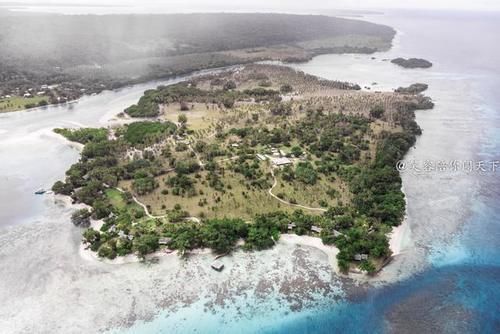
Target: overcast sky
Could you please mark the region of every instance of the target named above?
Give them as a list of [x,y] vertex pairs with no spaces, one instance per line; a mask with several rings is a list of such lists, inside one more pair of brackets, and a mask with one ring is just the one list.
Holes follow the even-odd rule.
[[39,5],[44,4],[59,4],[63,3],[67,4],[94,5],[127,5],[156,8],[162,7],[162,11],[176,12],[177,11],[236,11],[292,11],[315,12],[319,9],[375,9],[394,8],[445,9],[468,10],[500,10],[500,0],[332,0],[236,0],[122,0],[12,0],[0,0],[0,3],[12,3],[14,2],[35,4]]

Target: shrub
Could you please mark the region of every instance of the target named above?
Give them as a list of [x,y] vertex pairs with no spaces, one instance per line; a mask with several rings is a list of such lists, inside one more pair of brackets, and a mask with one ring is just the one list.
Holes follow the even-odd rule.
[[150,234],[145,234],[138,237],[134,239],[133,244],[133,250],[137,252],[140,257],[144,257],[146,255],[155,251],[159,248],[159,238],[156,234],[148,233]]
[[385,113],[385,109],[380,105],[378,105],[374,107],[370,110],[370,117],[375,118],[381,118],[384,113]]
[[132,183],[132,186],[134,190],[137,194],[142,195],[152,192],[154,189],[158,187],[158,184],[155,179],[151,176],[146,176],[142,177],[136,177]]
[[295,171],[295,175],[296,179],[304,183],[308,184],[313,185],[316,183],[318,176],[316,171],[313,167],[311,163],[307,162],[301,162],[297,164]]
[[98,256],[110,259],[112,259],[116,258],[117,255],[115,250],[110,246],[106,244],[105,244],[101,246],[98,251]]
[[168,122],[149,122],[145,121],[143,122],[135,122],[128,125],[124,135],[125,140],[129,143],[134,145],[139,144],[143,144],[151,142],[156,142],[163,135],[167,135],[175,133],[176,127],[174,123]]
[[84,208],[76,211],[72,214],[71,219],[72,223],[76,226],[87,227],[90,225],[90,221],[91,213],[88,209]]
[[285,84],[280,87],[280,92],[284,94],[287,94],[292,92],[293,91],[293,87],[292,86],[288,84]]

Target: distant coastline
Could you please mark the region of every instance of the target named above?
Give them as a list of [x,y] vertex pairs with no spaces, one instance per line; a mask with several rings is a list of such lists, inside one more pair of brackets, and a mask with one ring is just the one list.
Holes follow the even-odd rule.
[[[23,14],[3,15],[0,30],[4,24],[12,33],[0,43],[0,55],[4,56],[2,66],[3,73],[0,82],[0,112],[29,109],[38,105],[51,105],[73,101],[80,97],[139,83],[185,75],[199,70],[245,64],[263,60],[306,61],[317,55],[329,53],[369,53],[388,50],[391,46],[395,31],[389,27],[358,20],[320,16],[272,14],[201,14],[139,15],[134,18],[134,36],[132,41],[124,40],[122,35],[109,33],[102,35],[102,31],[126,30],[130,28],[126,16],[78,16],[74,19],[70,16],[43,14],[31,17],[29,27],[22,24]],[[86,38],[70,40],[57,29],[58,25],[65,25],[69,29],[79,30]],[[45,40],[43,35],[30,43],[26,41],[26,36],[35,36],[40,28],[59,36],[54,43]],[[75,54],[71,61],[63,57],[61,50],[69,50]],[[147,31],[147,26],[152,22],[159,26],[158,31]],[[101,44],[109,45],[113,52],[99,49]],[[191,26],[191,33],[186,35],[183,29],[185,25]],[[296,30],[296,26],[308,26],[308,30]],[[38,54],[36,60],[29,58],[34,53]],[[89,28],[81,30],[80,24]],[[204,22],[200,27],[196,22]],[[95,39],[95,43],[85,43]],[[115,29],[108,29],[111,24]],[[115,55],[120,49],[120,56]]]

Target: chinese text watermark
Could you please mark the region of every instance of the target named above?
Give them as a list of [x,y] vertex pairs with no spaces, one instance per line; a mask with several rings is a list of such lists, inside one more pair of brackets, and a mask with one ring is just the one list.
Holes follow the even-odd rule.
[[401,172],[425,173],[436,172],[450,172],[473,173],[491,173],[500,172],[500,160],[448,160],[450,161],[442,160],[420,160],[422,161],[414,160],[401,160],[396,163],[396,169]]

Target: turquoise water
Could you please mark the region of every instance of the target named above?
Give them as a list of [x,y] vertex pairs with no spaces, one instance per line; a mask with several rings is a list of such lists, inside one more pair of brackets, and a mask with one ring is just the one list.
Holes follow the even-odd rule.
[[[152,321],[137,324],[126,333],[236,333],[382,333],[386,332],[409,333],[500,333],[500,180],[497,173],[468,176],[467,187],[457,189],[457,200],[465,213],[453,217],[458,228],[444,238],[432,239],[433,231],[437,236],[441,227],[433,221],[426,222],[435,229],[430,231],[424,245],[427,265],[426,269],[401,282],[351,295],[340,301],[326,300],[323,306],[298,312],[288,312],[285,305],[276,305],[270,312],[250,313],[243,304],[242,309],[226,308],[214,313],[206,313],[201,302],[173,313],[161,313]],[[371,82],[376,71],[381,87],[391,87],[414,82],[420,78],[443,86],[430,88],[429,94],[437,99],[437,114],[445,115],[452,108],[471,108],[462,114],[460,123],[449,123],[451,128],[460,127],[469,138],[443,138],[442,142],[455,149],[456,159],[469,158],[491,160],[500,160],[500,96],[497,91],[500,86],[500,64],[497,60],[499,51],[496,41],[500,28],[500,17],[493,14],[425,13],[398,12],[371,19],[395,26],[401,32],[396,49],[376,57],[386,57],[397,55],[426,57],[437,64],[431,75],[423,72],[386,71],[383,63],[369,63],[369,57],[335,56],[325,56],[300,67],[304,71],[334,79]],[[440,142],[426,144],[426,133],[436,121],[432,114],[422,114],[417,117],[424,129],[424,136],[417,144],[417,150],[431,151],[431,145],[440,146]],[[416,231],[428,229],[425,221],[418,221],[418,215],[426,216],[415,208],[425,208],[424,199],[419,199],[423,204],[410,201],[409,212]],[[438,178],[443,183],[432,185],[437,189],[429,191],[446,194],[440,187],[447,187],[459,180],[444,181]],[[409,191],[417,193],[419,179],[404,179],[409,181]],[[446,82],[452,87],[463,87],[463,91],[446,92]],[[429,218],[436,220],[448,217],[448,212],[439,213]],[[470,105],[460,102],[466,94]],[[439,131],[446,135],[446,130],[433,127]],[[441,204],[433,203],[437,211]]]

